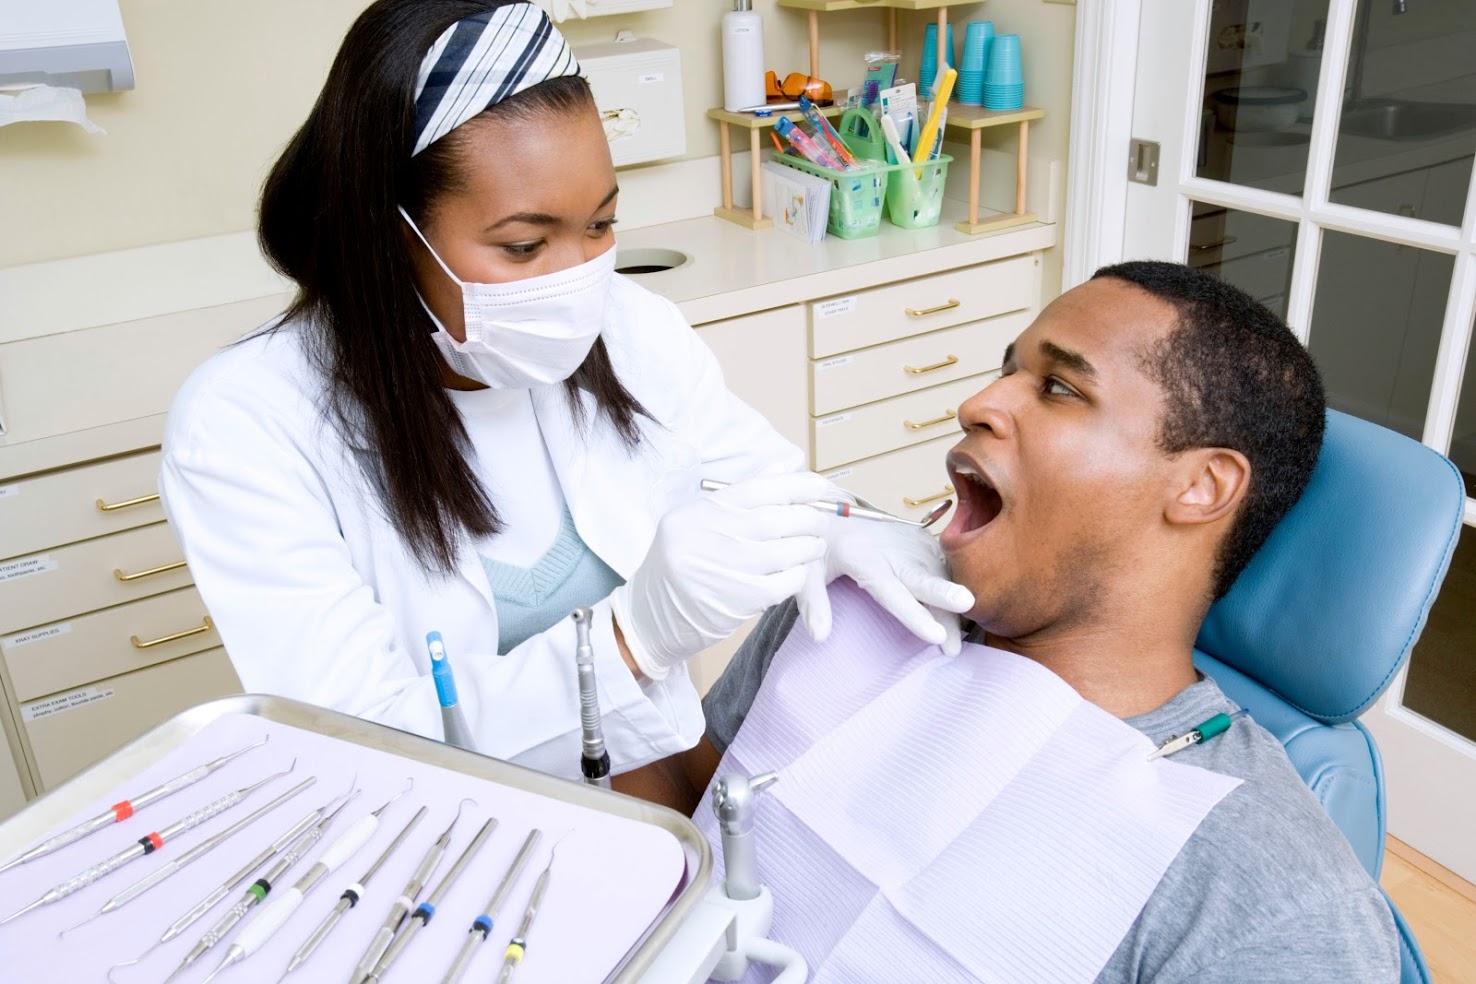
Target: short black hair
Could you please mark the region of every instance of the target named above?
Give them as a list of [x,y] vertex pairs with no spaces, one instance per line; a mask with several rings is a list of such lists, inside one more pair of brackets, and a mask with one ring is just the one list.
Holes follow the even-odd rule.
[[1168,335],[1143,350],[1143,368],[1165,391],[1165,409],[1159,424],[1158,443],[1163,452],[1172,456],[1194,448],[1221,447],[1240,451],[1251,463],[1250,485],[1231,527],[1220,545],[1213,574],[1213,600],[1224,596],[1278,523],[1302,495],[1316,465],[1325,429],[1326,400],[1322,379],[1310,355],[1282,319],[1239,288],[1186,265],[1160,261],[1131,261],[1098,269],[1093,278],[1110,278],[1133,284],[1175,308],[1178,322]]

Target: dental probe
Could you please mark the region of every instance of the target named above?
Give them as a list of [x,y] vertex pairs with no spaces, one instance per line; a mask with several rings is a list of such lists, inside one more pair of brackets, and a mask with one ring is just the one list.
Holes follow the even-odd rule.
[[358,820],[334,839],[304,875],[286,891],[273,897],[239,933],[219,965],[208,975],[203,984],[207,984],[228,968],[250,957],[266,944],[297,910],[308,894],[330,873],[352,858],[371,838],[377,830],[381,813],[409,790],[409,785],[376,809]]
[[541,837],[541,831],[535,828],[530,833],[482,913],[476,917],[460,950],[442,980],[441,984],[458,984],[471,961],[478,946],[490,935],[498,912]]
[[219,845],[229,838],[281,804],[315,783],[317,777],[309,777],[224,830],[207,838],[191,848],[179,857],[160,867],[124,890],[104,904],[100,910],[82,922],[62,931],[58,935],[63,937],[83,925],[128,903]]
[[524,957],[527,945],[526,940],[534,920],[541,906],[542,899],[546,890],[557,849],[557,844],[547,864],[541,873],[535,885],[519,928],[511,939],[505,952],[503,965],[496,984],[507,984]]
[[58,901],[90,885],[133,860],[152,853],[174,838],[234,806],[265,784],[292,772],[296,764],[296,758],[288,769],[225,795],[158,831],[149,833],[125,849],[83,871],[54,887],[28,906],[0,920],[1,926],[38,907]]
[[183,961],[165,980],[166,984],[190,967],[219,942],[242,920],[252,907],[266,898],[275,883],[319,840],[340,811],[360,793],[356,789],[294,842],[283,856],[277,860],[267,872],[247,889],[245,894],[196,944],[186,955]]
[[592,610],[586,606],[574,610],[572,617],[576,632],[576,668],[580,701],[580,711],[582,735],[581,770],[584,783],[611,789],[610,770],[610,759],[603,734],[590,633]]
[[404,952],[419,930],[429,924],[435,914],[437,906],[499,823],[495,817],[487,820],[425,901],[420,904],[410,916],[408,925],[393,939],[376,966],[367,977],[366,981],[378,981],[385,975],[398,957]]
[[475,800],[463,799],[452,821],[428,849],[398,898],[392,905],[388,915],[353,971],[348,984],[358,984],[367,977],[384,954],[403,921],[415,904],[419,894],[436,869],[447,850],[453,831],[459,821],[462,810],[468,801],[475,805]]
[[96,816],[50,838],[0,866],[1,872],[52,853],[103,828],[130,818],[137,810],[198,782],[243,753],[267,743],[269,735],[259,741],[190,770],[133,798],[123,800]]
[[199,901],[170,925],[162,936],[137,957],[113,966],[108,972],[109,982],[113,981],[112,972],[117,969],[139,963],[155,949],[175,938],[223,899],[232,890],[244,882],[263,864],[293,842],[321,818],[326,810],[336,798],[308,813],[223,883]]
[[[945,514],[954,503],[949,499],[940,503],[920,521],[909,520],[883,511],[840,501],[821,500],[809,502],[804,504],[823,512],[846,518],[856,518],[895,523],[920,528],[928,528]],[[728,487],[728,483],[711,480],[702,480],[700,484],[703,491],[717,491]]]
[[310,958],[317,948],[330,934],[348,910],[356,906],[371,879],[397,849],[425,815],[428,808],[423,805],[359,880],[344,890],[338,902],[293,956],[282,978],[284,979]]

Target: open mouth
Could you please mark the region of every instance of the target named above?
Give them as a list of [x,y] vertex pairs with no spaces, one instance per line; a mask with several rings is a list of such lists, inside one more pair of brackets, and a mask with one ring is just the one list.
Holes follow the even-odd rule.
[[977,536],[999,516],[1003,508],[1002,498],[987,474],[974,462],[960,455],[949,455],[948,466],[958,497],[958,505],[951,522],[939,539],[946,550],[963,544]]

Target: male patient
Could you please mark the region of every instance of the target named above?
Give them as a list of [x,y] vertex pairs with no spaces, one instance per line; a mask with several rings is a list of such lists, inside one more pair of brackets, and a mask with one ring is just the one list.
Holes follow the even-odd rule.
[[[1283,323],[1241,291],[1181,265],[1137,261],[1109,268],[1054,301],[1007,351],[1002,376],[959,408],[964,437],[946,458],[960,504],[941,540],[956,579],[976,595],[974,639],[1044,665],[1085,699],[1159,744],[1236,705],[1192,667],[1192,650],[1201,622],[1305,488],[1318,456],[1324,424],[1324,393],[1312,360]],[[1365,982],[1398,980],[1399,955],[1391,914],[1379,891],[1269,733],[1242,717],[1225,734],[1175,754],[1171,761],[1244,780],[1212,808],[1171,862],[1097,977],[1097,981]],[[793,604],[769,612],[707,698],[708,738],[685,761],[694,788],[700,790],[737,734],[797,616]],[[907,980],[905,954],[869,979]],[[924,742],[933,723],[921,713],[908,725]],[[1054,979],[1044,959],[1037,980]]]

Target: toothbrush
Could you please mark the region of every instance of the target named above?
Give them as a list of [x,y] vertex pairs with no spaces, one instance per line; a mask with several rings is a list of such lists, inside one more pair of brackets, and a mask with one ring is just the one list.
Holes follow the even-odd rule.
[[781,117],[776,124],[775,129],[810,161],[824,168],[844,172],[845,167],[817,142],[787,118]]
[[[914,163],[924,163],[930,159],[957,76],[956,70],[948,68],[939,81],[929,117],[916,146],[912,159]],[[919,171],[917,177],[922,178]]]
[[911,155],[907,153],[905,146],[902,142],[896,125],[891,116],[883,115],[880,120],[880,124],[888,144],[899,163],[908,161]]

